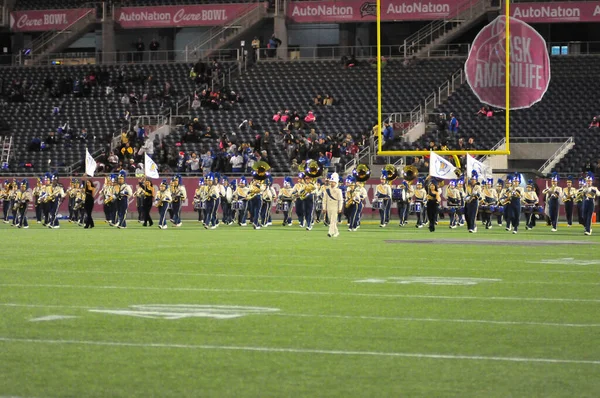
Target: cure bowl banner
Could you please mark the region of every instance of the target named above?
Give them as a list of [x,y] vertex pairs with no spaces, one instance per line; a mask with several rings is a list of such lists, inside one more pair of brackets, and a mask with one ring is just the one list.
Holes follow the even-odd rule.
[[529,23],[555,23],[578,22],[600,22],[600,3],[596,1],[582,2],[547,2],[521,3],[511,4],[510,9],[511,16]]
[[85,15],[90,12],[94,12],[96,10],[89,8],[83,9],[46,10],[38,10],[16,11],[10,13],[10,27],[12,31],[17,32],[45,31],[56,30],[62,30],[68,27],[74,22]]
[[256,8],[259,4],[251,4],[243,3],[241,4],[215,4],[193,5],[169,6],[143,7],[130,7],[116,8],[114,14],[116,22],[123,28],[147,28],[180,27],[209,26],[225,24],[234,20],[240,16]]
[[[198,185],[199,177],[183,177],[183,183],[187,191],[188,199],[183,202],[182,213],[185,218],[189,219],[197,216],[193,208],[193,201],[194,193]],[[378,178],[371,178],[366,182],[365,187],[368,194],[363,213],[364,218],[379,218],[379,211],[372,211],[371,206],[372,201],[375,196],[376,188],[380,181]],[[104,185],[105,180],[103,176],[96,178],[91,178],[96,189],[96,193],[94,205],[94,211],[95,215],[99,220],[103,220],[103,199],[100,193]],[[136,219],[137,215],[136,202],[135,198],[130,198],[128,210],[130,217]],[[59,210],[59,214],[63,216],[68,215],[68,201],[66,198],[61,204]],[[131,185],[134,193],[138,186],[138,178],[127,178],[126,182]],[[273,186],[278,193],[283,183],[283,178],[274,178]],[[540,179],[536,181],[540,192],[543,190],[544,184],[549,185],[551,180]],[[70,182],[70,178],[63,177],[59,179],[65,191],[69,186]],[[36,186],[36,178],[28,178],[30,189]],[[33,204],[30,204],[29,209],[28,216],[30,220],[34,217],[33,208]],[[153,179],[151,180],[157,189],[162,179]],[[273,218],[280,219],[281,216],[275,215],[275,208],[272,209]],[[565,187],[567,182],[563,179],[559,183],[560,186]],[[540,195],[540,205],[543,205],[544,195]],[[393,184],[394,188],[401,182],[397,179]],[[153,216],[157,214],[155,207],[151,212]],[[445,206],[445,202],[444,195],[442,195],[442,205]],[[396,204],[392,203],[392,208],[396,209]],[[561,216],[564,211],[563,206],[561,206]],[[20,177],[16,179],[20,181],[25,177]],[[397,210],[393,210],[393,214],[397,214]],[[296,220],[295,212],[292,219]],[[166,177],[169,181],[171,177]],[[218,210],[220,215],[221,209]]]
[[[293,1],[288,4],[287,11],[287,18],[294,23],[314,23],[347,22],[376,21],[376,2],[361,0],[327,0],[325,1]],[[387,21],[410,20],[433,20],[445,18],[454,15],[462,9],[467,8],[471,2],[467,0],[415,0],[411,1],[393,0],[381,0],[381,20]]]

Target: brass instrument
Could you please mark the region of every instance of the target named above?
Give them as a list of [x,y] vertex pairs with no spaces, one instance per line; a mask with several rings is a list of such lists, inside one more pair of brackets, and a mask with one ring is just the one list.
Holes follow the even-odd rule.
[[370,177],[371,173],[369,167],[365,164],[359,164],[352,172],[357,182],[365,183]]
[[418,170],[415,166],[409,165],[408,165],[403,168],[403,179],[409,182],[409,184],[413,182],[414,180],[418,178],[419,174]]
[[258,161],[253,164],[252,169],[253,167],[253,172],[252,174],[254,179],[257,180],[261,181],[266,179],[269,175],[269,171],[271,168],[267,162],[263,161]]
[[390,183],[399,177],[398,172],[396,168],[393,164],[387,164],[384,168],[384,169],[387,173],[386,180],[389,184]]

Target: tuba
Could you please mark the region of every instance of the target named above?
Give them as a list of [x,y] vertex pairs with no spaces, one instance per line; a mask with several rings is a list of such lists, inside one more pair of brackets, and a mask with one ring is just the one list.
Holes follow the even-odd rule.
[[271,168],[267,162],[263,161],[259,161],[254,163],[252,167],[253,169],[252,175],[254,179],[262,181],[266,179],[270,174],[269,171]]
[[371,172],[369,168],[366,164],[359,164],[353,171],[352,173],[354,177],[355,177],[357,182],[363,183],[367,181],[370,178]]
[[306,176],[310,177],[311,178],[317,178],[321,176],[323,172],[323,170],[321,166],[317,161],[313,160],[312,160],[306,165],[305,172]]
[[387,164],[384,168],[384,169],[387,173],[386,180],[389,184],[393,181],[397,178],[398,178],[398,173],[396,167],[392,164]]
[[411,183],[416,179],[418,178],[419,174],[418,169],[414,166],[412,165],[408,165],[403,168],[403,178],[410,183]]

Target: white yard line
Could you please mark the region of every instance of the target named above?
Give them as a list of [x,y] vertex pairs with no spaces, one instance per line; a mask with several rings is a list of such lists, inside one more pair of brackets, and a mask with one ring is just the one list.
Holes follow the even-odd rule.
[[160,343],[144,343],[124,342],[77,340],[32,339],[24,338],[0,337],[0,342],[9,343],[20,343],[64,345],[104,346],[115,347],[142,348],[159,348],[193,350],[216,350],[298,354],[312,354],[346,356],[394,357],[424,359],[449,360],[492,361],[530,363],[565,364],[590,365],[600,365],[600,360],[590,360],[547,358],[521,357],[477,356],[471,355],[449,354],[410,353],[400,352],[356,351],[314,349],[267,347],[243,346],[203,345]]
[[[186,272],[170,272],[130,271],[114,271],[92,270],[62,270],[50,269],[0,268],[0,271],[40,273],[91,274],[114,275],[144,275],[167,276],[187,276],[204,277],[227,278],[247,278],[284,279],[299,279],[332,280],[338,280],[355,281],[366,276],[348,277],[322,276],[312,275],[307,276],[301,275],[271,275],[249,274],[198,273]],[[530,284],[553,285],[578,285],[599,286],[600,282],[575,282],[553,281],[509,281],[499,280],[492,283],[513,284]],[[392,278],[396,276],[374,276],[370,275],[369,278]]]
[[[376,316],[344,315],[338,315],[332,314],[328,315],[322,314],[299,314],[275,312],[262,315],[304,318],[340,319],[355,320],[393,321],[406,322],[423,322],[442,323],[477,324],[505,325],[514,326],[534,326],[557,327],[588,328],[599,328],[600,324],[585,324],[569,323],[547,322],[521,321],[510,321],[490,320],[468,319],[435,318],[396,317]],[[109,310],[113,308],[102,307],[53,305],[21,304],[13,303],[0,303],[0,307],[19,308],[39,308],[62,309],[97,310]]]
[[0,284],[0,287],[30,288],[70,289],[93,290],[121,290],[164,291],[234,293],[286,294],[293,295],[326,296],[361,297],[380,298],[397,298],[420,299],[455,300],[509,301],[553,302],[596,303],[600,303],[600,299],[564,298],[526,297],[498,296],[481,297],[475,296],[458,296],[424,295],[392,294],[363,293],[330,292],[308,291],[245,289],[198,288],[164,287],[124,286],[86,285],[66,285],[44,284]]

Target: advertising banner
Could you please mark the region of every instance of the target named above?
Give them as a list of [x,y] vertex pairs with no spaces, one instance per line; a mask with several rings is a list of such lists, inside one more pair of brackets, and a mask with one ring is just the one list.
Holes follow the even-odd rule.
[[511,16],[529,23],[555,23],[578,22],[600,22],[600,3],[596,1],[582,2],[545,2],[521,3],[511,4],[510,9]]
[[46,31],[55,30],[59,31],[64,29],[80,18],[91,12],[96,12],[91,8],[85,8],[81,9],[47,10],[37,10],[15,11],[10,13],[10,27],[12,31],[17,32]]
[[114,14],[116,22],[123,28],[152,28],[175,27],[189,27],[222,25],[233,21],[242,15],[262,5],[256,4],[241,3],[239,4],[214,4],[192,5],[168,6],[142,7],[130,7],[116,8]]
[[[324,1],[293,1],[288,4],[287,17],[292,23],[321,23],[344,22],[367,22],[376,21],[376,2],[361,0],[328,0]],[[381,21],[432,20],[441,19],[456,14],[457,10],[467,8],[470,1],[460,0],[415,0],[411,1],[393,0],[381,0]]]

